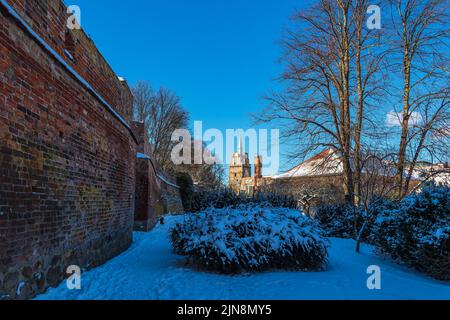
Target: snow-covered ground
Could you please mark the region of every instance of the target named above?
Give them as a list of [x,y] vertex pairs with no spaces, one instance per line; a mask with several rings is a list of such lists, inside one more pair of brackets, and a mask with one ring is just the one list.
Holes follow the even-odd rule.
[[[105,264],[82,275],[82,290],[69,291],[65,283],[36,298],[53,300],[70,299],[93,299],[100,300],[111,299],[115,300],[130,299],[206,299],[332,299],[450,299],[450,283],[439,282],[376,256],[370,246],[363,246],[361,254],[355,253],[353,240],[332,239],[329,270],[322,272],[271,272],[248,275],[231,276],[195,271],[184,266],[184,258],[176,255],[172,251],[168,236],[168,229],[183,217],[167,217],[165,225],[156,227],[151,233],[135,233],[133,246],[126,252]],[[367,268],[371,265],[378,265],[381,269],[381,290],[370,291],[367,287]]]

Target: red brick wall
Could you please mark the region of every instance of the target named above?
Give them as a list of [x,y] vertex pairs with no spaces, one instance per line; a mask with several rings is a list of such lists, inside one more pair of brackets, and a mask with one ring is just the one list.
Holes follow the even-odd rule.
[[[67,9],[62,0],[6,0],[42,39],[48,44],[80,75],[111,105],[115,108],[129,124],[132,120],[132,109],[128,107],[132,102],[132,95],[127,85],[120,82],[117,76],[100,53],[92,40],[86,34],[83,30],[70,30],[66,27],[68,16]],[[67,32],[75,42],[73,55],[76,61],[73,61],[64,54]]]
[[[138,159],[136,165],[136,171],[135,169],[136,179],[135,210],[134,215],[134,229],[138,231],[147,231],[154,227],[158,217],[159,216],[165,213],[164,203],[163,203],[161,186],[157,178],[151,162],[147,159]],[[146,133],[144,123],[134,122],[133,125],[133,130],[138,141],[137,152],[151,157],[151,150],[148,137]]]
[[148,156],[152,157],[152,153],[148,135],[147,136],[146,129],[144,123],[133,121],[132,124],[132,129],[137,141],[137,152],[148,155]]
[[[63,278],[66,267],[73,264],[86,268],[95,267],[126,249],[131,244],[134,208],[136,143],[129,130],[89,91],[23,29],[8,13],[0,3],[0,298],[29,298],[51,286],[57,286]],[[79,30],[75,37],[79,41],[74,68],[89,82],[96,91],[128,121],[132,117],[132,96],[127,87],[121,83],[84,33]],[[65,8],[57,1],[9,1],[43,38],[58,52],[62,54],[65,31]]]
[[[136,184],[134,225],[134,229],[138,231],[147,231],[153,228],[159,217],[166,213],[179,213],[183,212],[180,193],[178,188],[174,187],[175,181],[169,177],[164,176],[164,180],[158,177],[163,175],[155,162],[148,159],[138,159],[136,166]],[[137,152],[152,158],[152,155],[148,137],[143,123],[133,122],[133,130],[138,142]],[[170,185],[164,181],[172,182]]]

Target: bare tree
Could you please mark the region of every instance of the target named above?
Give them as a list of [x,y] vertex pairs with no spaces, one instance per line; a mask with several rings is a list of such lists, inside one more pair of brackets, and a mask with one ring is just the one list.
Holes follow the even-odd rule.
[[[364,112],[363,101],[369,93],[366,89],[368,80],[376,70],[376,62],[364,76],[361,69],[362,53],[368,36],[363,31],[362,3],[358,2],[356,7],[353,0],[320,0],[308,10],[296,14],[293,18],[295,28],[289,31],[284,41],[285,53],[283,59],[286,65],[286,70],[280,79],[287,84],[286,92],[271,95],[268,99],[270,106],[257,120],[264,121],[278,120],[288,122],[289,129],[285,132],[289,138],[296,137],[302,140],[302,148],[297,150],[297,154],[309,152],[331,147],[337,150],[342,157],[344,188],[345,196],[348,202],[354,202],[354,169],[352,165],[353,147],[352,140],[354,136],[358,139],[358,154],[360,154],[363,116]],[[357,51],[360,67],[358,75],[359,83],[359,118],[353,130],[352,101],[353,87],[352,63]],[[356,33],[355,21],[359,23],[359,28]]]
[[173,92],[164,88],[160,88],[155,94],[149,113],[147,120],[147,128],[149,135],[153,153],[156,160],[164,170],[172,170],[173,164],[170,156],[174,143],[171,141],[172,133],[177,129],[187,128],[188,122],[188,113],[181,105],[180,98]]
[[[398,152],[397,169],[398,195],[400,199],[408,193],[410,177],[416,162],[425,148],[426,140],[434,125],[448,110],[449,74],[448,65],[448,39],[449,35],[448,20],[448,2],[444,0],[390,0],[393,28],[397,35],[398,41],[393,44],[397,50],[392,53],[394,58],[396,53],[401,66],[403,87],[402,92],[403,107],[399,117],[401,124],[401,133]],[[425,125],[418,131],[412,130],[415,125],[421,122],[424,114],[427,118]],[[431,111],[430,107],[443,101],[440,106]],[[408,153],[412,154],[412,160],[408,158]],[[419,141],[414,148],[412,143]],[[411,161],[408,169],[407,167],[409,159]],[[408,171],[406,179],[404,174]]]
[[355,101],[354,103],[356,116],[354,120],[354,159],[355,193],[355,204],[361,205],[363,194],[362,188],[363,180],[362,174],[364,157],[371,153],[369,148],[364,148],[363,141],[364,137],[374,133],[376,125],[370,118],[369,107],[379,105],[384,86],[383,82],[382,65],[386,52],[381,44],[381,31],[370,29],[366,27],[366,10],[373,1],[367,0],[357,0],[353,3],[355,5],[353,18],[354,24],[354,69],[356,86],[355,90]]
[[[366,29],[366,11],[370,3],[366,0],[317,0],[310,9],[296,14],[293,18],[293,27],[288,32],[283,42],[285,53],[282,59],[287,68],[280,78],[285,87],[284,91],[272,94],[267,98],[269,106],[256,119],[263,122],[278,121],[285,124],[284,138],[298,144],[294,155],[306,154],[330,147],[338,151],[342,159],[345,194],[347,201],[365,208],[365,223],[360,229],[357,224],[357,211],[355,207],[355,235],[359,249],[360,238],[370,220],[369,202],[375,195],[390,196],[394,193],[401,198],[408,192],[417,162],[424,158],[432,159],[448,157],[450,129],[449,110],[448,40],[447,13],[448,4],[443,0],[387,0],[385,13],[391,14],[393,26],[386,30],[396,30],[396,38],[377,31]],[[401,130],[399,147],[391,149],[393,138],[371,113],[380,102],[389,103],[388,97],[401,91],[402,111],[397,113]],[[402,82],[402,88],[396,91],[396,86]]]
[[171,140],[172,133],[177,129],[182,129],[187,127],[188,123],[188,112],[182,106],[179,97],[173,92],[164,88],[154,91],[152,86],[147,82],[141,81],[133,88],[134,102],[134,112],[136,121],[145,123],[151,146],[153,155],[158,164],[166,171],[170,169],[173,165],[171,161],[170,156],[173,144]]
[[143,81],[139,81],[135,87],[132,90],[134,98],[134,117],[135,121],[143,122],[147,121],[150,111],[152,107],[154,96],[154,91],[152,86],[147,82]]
[[[218,161],[212,161],[216,159],[210,152],[207,148],[207,144],[201,141],[197,141],[193,139],[191,146],[191,164],[184,164],[177,166],[176,170],[179,172],[184,172],[189,174],[192,179],[195,186],[200,189],[216,190],[220,189],[224,187],[223,183],[225,172],[223,165],[219,164]],[[202,148],[203,152],[203,164],[195,164],[195,148]],[[209,157],[211,159],[205,159],[205,157]]]
[[447,96],[440,100],[430,99],[421,105],[422,110],[416,111],[420,118],[417,123],[412,126],[410,125],[407,145],[409,146],[410,160],[406,167],[404,181],[403,194],[406,194],[410,189],[410,183],[418,161],[424,154],[434,162],[439,161],[447,156],[450,145],[448,137],[442,134],[450,122],[450,100],[447,92]]
[[358,214],[363,222],[361,225],[355,224],[356,250],[359,254],[363,234],[376,217],[377,207],[383,203],[379,202],[386,198],[391,197],[396,188],[395,177],[394,155],[388,150],[381,151],[379,147],[375,149],[367,150],[360,155],[361,163],[360,186],[360,197],[359,207],[354,206],[355,216]]
[[197,164],[176,165],[172,162],[171,157],[172,149],[175,143],[171,140],[173,132],[178,129],[187,129],[189,116],[188,113],[181,104],[180,98],[173,92],[165,88],[154,91],[151,85],[147,82],[139,82],[133,90],[135,101],[135,119],[145,123],[148,134],[153,156],[160,167],[166,172],[175,176],[181,172],[188,173],[192,178],[195,183],[210,188],[217,188],[221,186],[223,179],[223,166],[212,164]]

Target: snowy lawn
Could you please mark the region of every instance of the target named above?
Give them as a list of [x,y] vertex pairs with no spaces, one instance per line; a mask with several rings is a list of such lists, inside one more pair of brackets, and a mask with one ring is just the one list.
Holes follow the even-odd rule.
[[[353,240],[331,239],[332,244],[329,253],[329,269],[323,272],[270,272],[247,275],[231,276],[195,271],[184,266],[184,258],[173,253],[169,240],[168,229],[184,217],[167,217],[165,225],[156,227],[151,233],[135,233],[133,246],[126,252],[105,264],[82,275],[82,289],[78,291],[69,291],[64,282],[57,288],[49,289],[47,293],[36,297],[43,300],[78,299],[114,300],[131,299],[193,299],[197,300],[220,299],[376,299],[450,299],[450,283],[439,282],[376,256],[370,246],[363,246],[361,254],[355,253]],[[382,277],[382,289],[377,291],[368,290],[366,284],[368,276],[366,272],[369,265],[377,265],[381,267]]]

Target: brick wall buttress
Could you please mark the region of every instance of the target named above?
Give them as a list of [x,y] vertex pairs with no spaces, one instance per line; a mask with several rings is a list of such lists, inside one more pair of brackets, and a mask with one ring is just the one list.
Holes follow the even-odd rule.
[[17,0],[8,2],[25,22],[93,88],[88,88],[56,58],[12,15],[1,1],[0,6],[0,299],[26,299],[43,292],[50,286],[57,286],[64,279],[66,267],[77,264],[85,270],[97,266],[128,248],[132,240],[135,182],[136,140],[126,123],[131,121],[132,109],[132,95],[126,84],[120,81],[83,31],[74,31],[75,46],[73,61],[64,55],[66,10],[60,0]]
[[134,226],[134,230],[139,231],[148,231],[152,229],[157,222],[158,218],[167,213],[180,213],[184,212],[181,200],[180,190],[176,187],[176,183],[170,178],[163,175],[152,158],[153,157],[149,140],[144,123],[137,122],[133,122],[133,131],[138,141],[137,151],[139,155],[137,160],[136,169],[136,184]]

